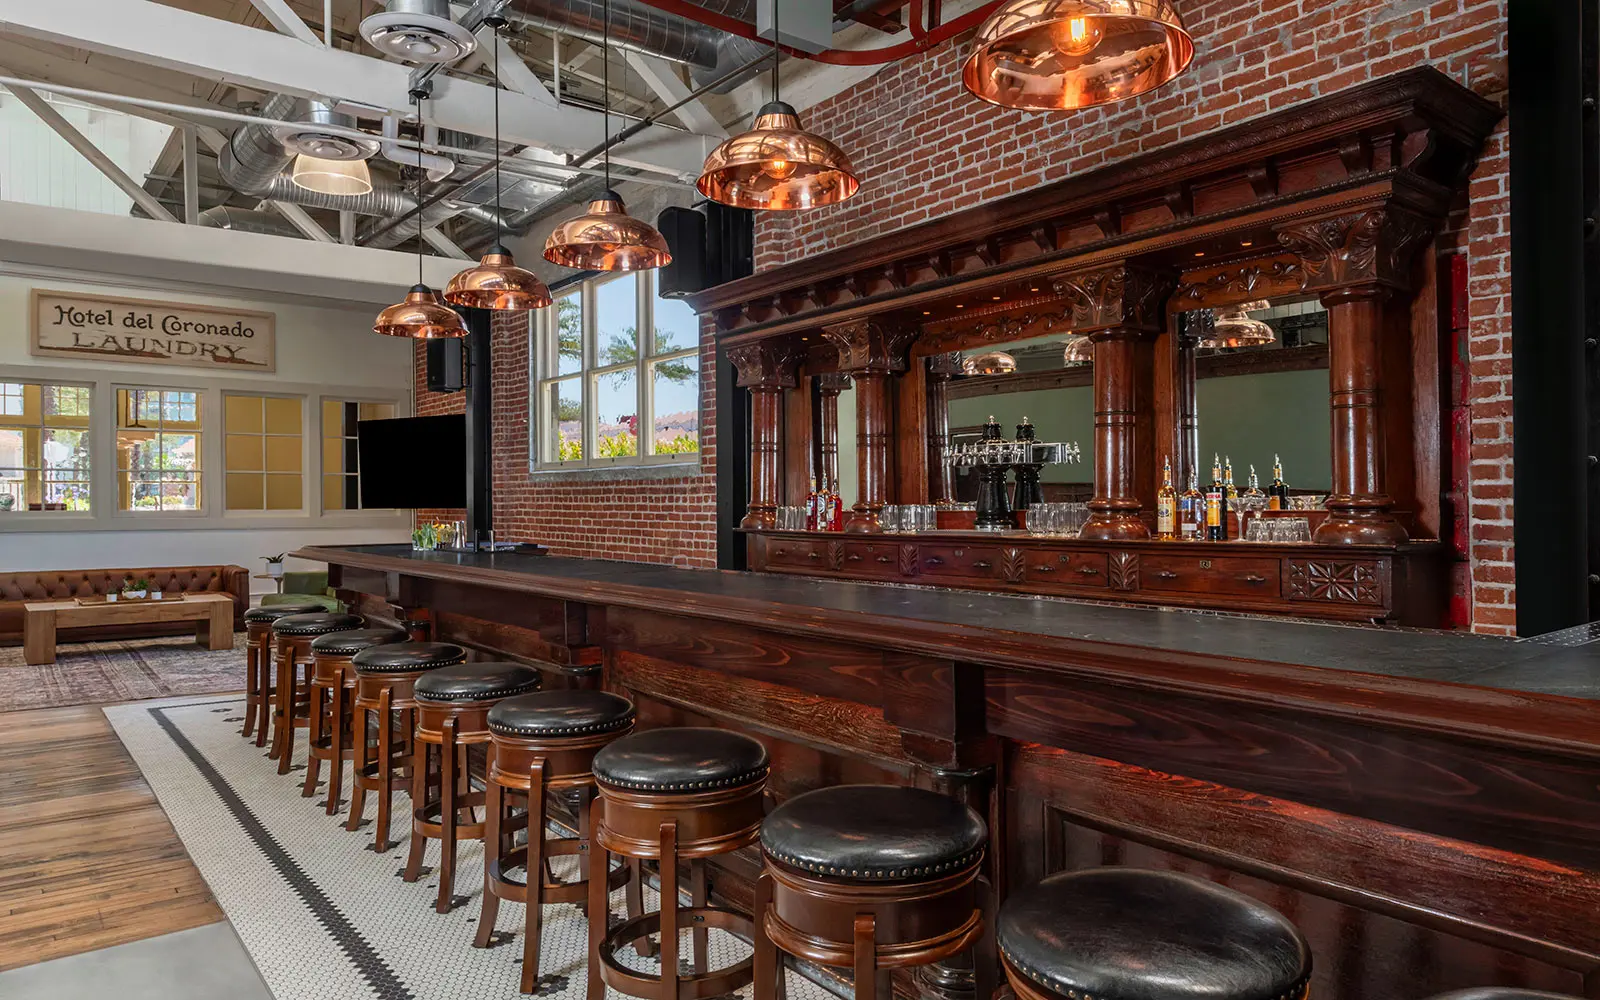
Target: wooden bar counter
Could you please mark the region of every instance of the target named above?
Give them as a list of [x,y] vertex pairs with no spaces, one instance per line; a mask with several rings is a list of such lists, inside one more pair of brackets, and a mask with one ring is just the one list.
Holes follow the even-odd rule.
[[[868,781],[921,785],[966,799],[991,819],[993,874],[1002,892],[1061,869],[1105,864],[1173,868],[1210,877],[1272,904],[1302,928],[1315,948],[1315,997],[1406,1000],[1469,985],[1508,984],[1600,997],[1600,645],[1577,645],[797,577],[685,569],[523,554],[414,553],[404,546],[306,547],[294,556],[329,563],[333,584],[368,613],[430,621],[434,637],[467,644],[486,655],[548,659],[564,674],[548,684],[600,684],[638,701],[641,727],[705,723],[751,733],[771,748],[776,799],[824,785]],[[745,907],[757,858],[738,854],[713,873],[715,894]],[[919,981],[924,993],[959,999],[971,984],[960,968],[939,968]]]

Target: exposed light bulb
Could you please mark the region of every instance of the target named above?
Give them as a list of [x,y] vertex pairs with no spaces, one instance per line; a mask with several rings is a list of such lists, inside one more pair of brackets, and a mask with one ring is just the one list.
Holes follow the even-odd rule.
[[1098,19],[1083,17],[1071,17],[1055,26],[1052,41],[1057,51],[1064,56],[1079,58],[1089,55],[1099,45],[1103,37],[1103,30],[1099,27]]
[[762,164],[763,173],[775,180],[782,181],[790,179],[796,173],[798,165],[792,161],[784,159],[771,159]]

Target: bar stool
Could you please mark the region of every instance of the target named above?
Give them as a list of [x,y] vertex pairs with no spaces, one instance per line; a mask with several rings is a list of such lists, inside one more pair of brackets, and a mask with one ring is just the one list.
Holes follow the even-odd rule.
[[1572,995],[1509,987],[1474,987],[1434,995],[1428,1000],[1582,1000]]
[[269,728],[268,718],[271,695],[274,690],[274,681],[271,671],[271,624],[278,619],[295,614],[311,613],[323,610],[321,605],[308,602],[297,602],[248,609],[244,616],[246,631],[246,705],[241,735],[247,738],[256,732],[256,746],[264,746]]
[[355,738],[352,725],[356,675],[350,659],[356,653],[373,646],[407,641],[409,637],[404,628],[379,626],[331,633],[316,637],[309,646],[314,668],[310,691],[307,774],[302,790],[302,797],[314,796],[322,760],[330,761],[330,771],[325,811],[329,815],[336,814],[342,791],[343,761],[353,760]]
[[[274,729],[271,755],[278,759],[278,774],[286,774],[290,771],[295,729],[309,726],[309,686],[311,670],[310,643],[316,636],[363,627],[364,619],[358,615],[320,611],[277,618],[271,626],[276,648],[277,682],[274,694]],[[300,677],[302,666],[306,676]]]
[[[773,1000],[783,971],[777,950],[823,965],[854,969],[856,1000],[892,1000],[892,969],[929,965],[971,949],[985,939],[983,903],[988,891],[978,876],[987,840],[986,824],[976,812],[952,798],[919,788],[877,785],[847,785],[816,790],[787,800],[769,815],[760,828],[764,863],[754,892],[755,1000]],[[982,981],[993,963],[979,960],[975,997],[988,998],[994,990]]]
[[[366,791],[376,791],[378,805],[373,850],[384,854],[394,843],[389,839],[393,791],[405,788],[410,775],[416,708],[413,692],[415,682],[430,670],[460,664],[466,659],[466,649],[450,643],[402,642],[369,647],[353,655],[351,662],[358,676],[353,718],[352,797],[345,829],[356,832],[362,823]],[[369,712],[377,716],[375,743],[369,736]]]
[[1215,883],[1175,872],[1115,867],[1086,869],[1054,874],[1011,895],[1000,909],[996,932],[1005,976],[1020,1000],[1070,1000],[1132,998],[1139,1000],[1303,1000],[1308,994],[1312,957],[1308,944],[1293,924],[1271,907]]
[[[427,839],[438,839],[441,844],[436,912],[449,913],[453,906],[457,838],[483,839],[485,828],[476,818],[476,808],[485,805],[485,792],[471,792],[467,746],[490,742],[487,714],[500,700],[538,690],[542,677],[536,668],[513,662],[474,662],[436,669],[417,679],[414,690],[417,707],[411,774],[412,829],[409,856],[402,880],[414,883],[419,877]],[[461,811],[467,810],[466,822],[461,821]]]
[[[593,758],[593,771],[600,796],[591,805],[592,848],[589,852],[589,923],[588,1000],[602,1000],[606,986],[648,1000],[695,1000],[733,992],[752,981],[751,959],[711,974],[707,970],[707,932],[712,926],[750,936],[751,920],[732,910],[708,905],[704,859],[746,847],[759,839],[768,756],[764,745],[741,734],[710,728],[666,728],[628,735],[609,744]],[[661,910],[628,919],[608,933],[607,875],[610,852],[632,859],[658,859]],[[621,965],[615,954],[624,944],[660,932],[660,976],[638,973]],[[694,975],[681,977],[678,966],[678,930],[685,925],[692,927]],[[678,862],[688,861],[692,902],[688,908],[678,905]]]
[[[582,855],[588,851],[590,806],[597,792],[591,768],[594,755],[607,744],[633,730],[636,712],[631,701],[606,691],[556,690],[521,695],[500,701],[487,714],[491,743],[486,789],[485,882],[475,948],[490,946],[501,899],[527,904],[520,992],[533,993],[539,977],[542,906],[546,903],[586,903],[588,886],[582,872],[577,880],[563,884],[546,875],[547,858]],[[577,838],[550,837],[546,819],[546,794],[576,795],[579,828]],[[636,861],[608,873],[608,892],[633,878],[629,893],[630,917],[642,911]],[[508,815],[509,796],[517,794],[526,797],[526,812]],[[527,845],[511,847],[515,833],[527,830]],[[522,868],[524,881],[513,881],[506,872]]]

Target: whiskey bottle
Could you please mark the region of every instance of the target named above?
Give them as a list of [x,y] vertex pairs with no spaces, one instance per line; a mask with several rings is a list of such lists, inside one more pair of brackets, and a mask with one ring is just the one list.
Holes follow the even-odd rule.
[[1177,537],[1176,525],[1178,496],[1173,484],[1170,458],[1164,460],[1163,481],[1157,495],[1157,538],[1165,540],[1171,540]]
[[1219,542],[1227,540],[1227,489],[1223,479],[1222,465],[1220,456],[1214,455],[1213,478],[1205,496],[1205,537],[1207,541]]
[[1266,498],[1267,494],[1260,487],[1257,473],[1252,463],[1250,470],[1247,488],[1242,496],[1247,498],[1258,499]]
[[1198,487],[1197,472],[1191,468],[1188,479],[1187,488],[1180,497],[1180,510],[1181,530],[1183,539],[1189,541],[1197,541],[1202,539],[1206,505],[1205,496]]
[[1268,489],[1269,503],[1268,509],[1289,509],[1289,488],[1284,480],[1280,457],[1275,453],[1273,469],[1273,480]]
[[1224,460],[1224,467],[1223,478],[1224,490],[1227,500],[1231,501],[1238,500],[1239,494],[1235,482],[1230,456]]
[[837,480],[835,479],[830,490],[828,503],[829,511],[829,530],[837,532],[843,531],[843,516],[842,499],[839,494]]
[[805,527],[807,531],[818,531],[818,518],[820,502],[817,479],[813,476],[810,480],[810,487],[806,501]]

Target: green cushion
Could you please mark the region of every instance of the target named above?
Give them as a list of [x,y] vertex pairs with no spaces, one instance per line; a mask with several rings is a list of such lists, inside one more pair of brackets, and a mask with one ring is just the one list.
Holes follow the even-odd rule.
[[319,594],[295,593],[285,593],[281,594],[264,594],[260,600],[260,605],[267,606],[288,603],[315,603],[332,612],[342,612],[346,610],[343,603],[325,593]]
[[284,573],[281,589],[287,593],[310,594],[321,594],[328,593],[328,575],[326,571],[294,571]]

